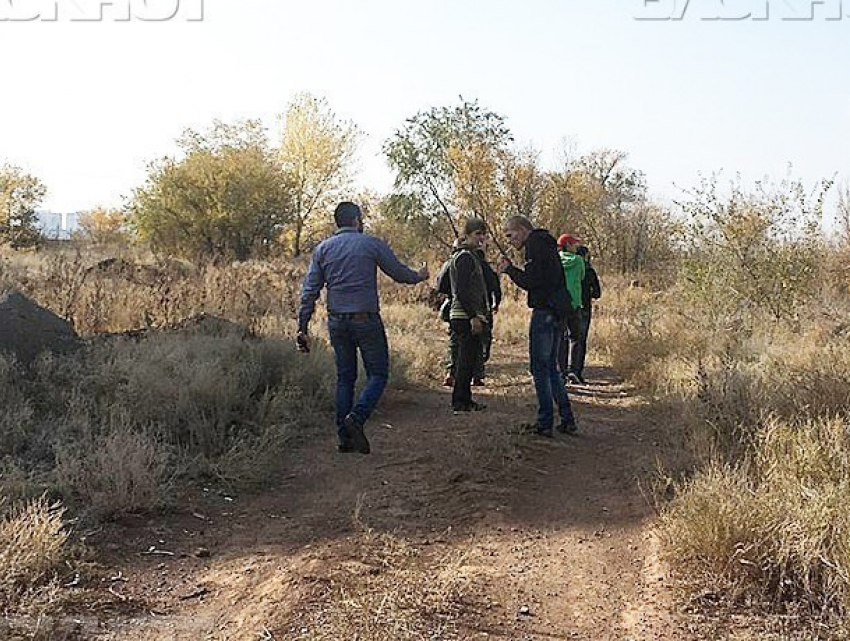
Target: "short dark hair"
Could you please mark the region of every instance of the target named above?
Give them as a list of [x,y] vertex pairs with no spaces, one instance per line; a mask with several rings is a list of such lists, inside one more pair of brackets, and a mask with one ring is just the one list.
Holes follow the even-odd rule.
[[507,219],[503,224],[503,228],[508,229],[514,229],[523,228],[529,231],[533,231],[534,227],[530,220],[526,216],[516,215]]
[[478,231],[486,231],[487,229],[485,221],[483,219],[476,217],[472,217],[467,220],[464,226],[464,236],[469,236],[474,233]]
[[343,201],[338,204],[334,212],[334,220],[338,228],[347,227],[352,227],[356,225],[358,219],[362,218],[362,213],[360,207],[355,203],[348,201]]

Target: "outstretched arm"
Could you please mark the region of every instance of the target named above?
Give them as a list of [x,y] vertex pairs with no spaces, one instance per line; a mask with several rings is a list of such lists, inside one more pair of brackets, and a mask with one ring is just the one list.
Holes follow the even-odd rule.
[[400,262],[392,250],[385,242],[379,239],[375,238],[376,263],[381,270],[396,282],[410,284],[415,284],[427,279],[427,271],[415,271],[409,267]]

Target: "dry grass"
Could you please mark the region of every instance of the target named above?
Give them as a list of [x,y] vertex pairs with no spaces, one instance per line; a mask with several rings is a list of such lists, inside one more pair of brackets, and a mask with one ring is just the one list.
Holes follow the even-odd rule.
[[[754,309],[717,310],[686,299],[676,287],[654,294],[650,288],[612,288],[610,282],[595,319],[596,337],[610,362],[655,398],[659,414],[674,435],[684,435],[696,466],[676,488],[676,500],[662,506],[665,555],[703,606],[750,604],[758,611],[796,612],[800,617],[787,638],[835,638],[850,606],[850,380],[846,317],[850,301],[833,293],[799,315],[781,323]],[[835,623],[808,637],[795,636],[802,629],[810,630],[812,621]]]
[[[77,330],[90,336],[89,345],[74,357],[45,357],[26,373],[11,359],[0,356],[0,447],[4,486],[21,498],[46,488],[59,489],[74,504],[102,516],[151,508],[167,502],[171,482],[208,476],[243,486],[257,483],[275,471],[294,434],[327,422],[333,404],[334,369],[324,327],[324,309],[319,305],[312,330],[319,339],[310,355],[297,354],[292,341],[295,310],[305,264],[252,262],[199,268],[175,262],[145,262],[128,252],[116,257],[73,249],[0,258],[0,284],[21,290],[42,305],[72,320]],[[394,386],[413,380],[433,380],[439,375],[445,344],[437,315],[422,303],[393,303],[385,303],[384,316],[391,348],[391,374]],[[388,287],[390,300],[402,291],[411,300],[428,299],[428,287]],[[133,460],[133,465],[114,465],[119,460]],[[126,333],[102,336],[103,331]]]
[[438,313],[421,303],[403,304],[394,302],[382,306],[382,317],[386,326],[391,355],[391,375],[396,383],[407,381],[433,381],[441,378],[443,373],[442,361],[445,355],[447,342],[446,333],[446,324],[439,319]]
[[15,607],[25,594],[30,601],[35,600],[40,591],[49,590],[53,573],[64,557],[67,535],[63,521],[64,509],[43,497],[25,503],[10,510],[0,522],[0,606],[6,612]]
[[710,465],[682,487],[681,495],[664,515],[663,529],[668,557],[678,566],[687,568],[686,576],[704,591],[706,586],[732,600],[774,604],[806,603],[813,613],[845,616],[850,602],[850,484],[847,471],[850,463],[850,440],[846,421],[834,420],[793,426],[773,420],[761,433],[753,455],[739,465]]
[[300,603],[297,614],[280,626],[285,638],[314,641],[346,639],[368,639],[376,641],[412,641],[465,639],[466,635],[457,625],[460,613],[468,609],[473,600],[473,586],[479,571],[460,553],[448,552],[433,558],[426,558],[421,549],[413,546],[406,540],[390,534],[376,534],[368,531],[356,541],[351,560],[343,563],[325,580],[317,581],[309,596]]
[[57,486],[67,495],[76,496],[82,504],[89,506],[93,514],[98,517],[109,517],[125,513],[143,512],[151,510],[161,504],[167,492],[167,485],[170,475],[168,471],[168,453],[163,444],[151,436],[120,427],[86,446],[81,442],[57,447],[55,472]]
[[[211,336],[192,329],[174,333],[153,333],[141,338],[115,338],[95,342],[73,357],[44,357],[26,377],[9,375],[0,414],[5,470],[18,472],[7,480],[19,486],[22,471],[34,487],[51,487],[60,491],[75,506],[97,516],[150,509],[170,502],[174,477],[184,482],[208,476],[243,487],[275,472],[296,425],[305,430],[315,426],[331,413],[333,371],[328,352],[320,347],[307,357],[297,353],[293,344],[273,339],[247,339],[237,334]],[[0,376],[17,370],[8,360],[0,360]],[[29,493],[18,487],[15,495]]]

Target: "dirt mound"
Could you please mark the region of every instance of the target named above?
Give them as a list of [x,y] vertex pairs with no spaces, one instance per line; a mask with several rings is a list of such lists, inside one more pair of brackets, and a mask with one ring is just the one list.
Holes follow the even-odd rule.
[[68,322],[50,311],[40,306],[16,291],[7,291],[0,296],[0,352],[13,353],[21,363],[31,363],[41,352],[48,351],[54,353],[67,353],[79,346],[79,338]]

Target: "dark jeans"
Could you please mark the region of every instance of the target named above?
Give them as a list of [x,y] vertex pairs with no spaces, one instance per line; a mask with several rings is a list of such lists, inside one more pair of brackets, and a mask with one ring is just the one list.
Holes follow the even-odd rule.
[[485,376],[485,364],[490,360],[493,337],[493,323],[492,320],[486,326],[480,338],[481,344],[481,355],[475,372],[473,377],[483,379]]
[[450,320],[451,331],[455,334],[457,343],[457,359],[455,365],[455,381],[452,394],[452,407],[456,410],[464,410],[469,408],[472,403],[471,383],[477,364],[481,358],[482,350],[481,335],[472,334],[470,321],[464,319]]
[[[492,324],[486,324],[484,333],[480,335],[481,348],[481,355],[477,360],[473,372],[473,378],[478,378],[483,379],[485,376],[485,363],[489,361],[491,353],[492,339]],[[454,376],[456,372],[456,366],[458,350],[458,339],[455,331],[451,329],[451,325],[449,325],[449,340],[446,358],[446,371]]]
[[561,330],[555,316],[551,311],[534,309],[532,313],[529,331],[529,346],[530,366],[538,402],[537,425],[539,429],[547,430],[552,428],[554,421],[553,399],[558,406],[561,422],[572,423],[574,419],[569,398],[558,368],[558,356],[561,339]]
[[563,332],[559,352],[558,360],[560,369],[563,374],[571,372],[580,376],[583,369],[584,359],[586,348],[586,331],[590,321],[585,321],[585,313],[583,309],[576,310],[574,317]]
[[[329,315],[328,324],[330,340],[334,350],[337,371],[336,416],[337,431],[341,441],[349,437],[343,421],[350,412],[358,423],[363,424],[371,415],[387,384],[389,372],[389,358],[387,338],[382,320],[378,314],[370,314],[367,319],[356,320],[345,315]],[[358,349],[363,360],[367,381],[355,404],[355,385],[358,373]]]
[[580,377],[582,377],[587,349],[587,344],[590,326],[592,318],[592,310],[581,309],[580,314],[580,331],[576,341],[570,340],[570,371],[574,372]]

